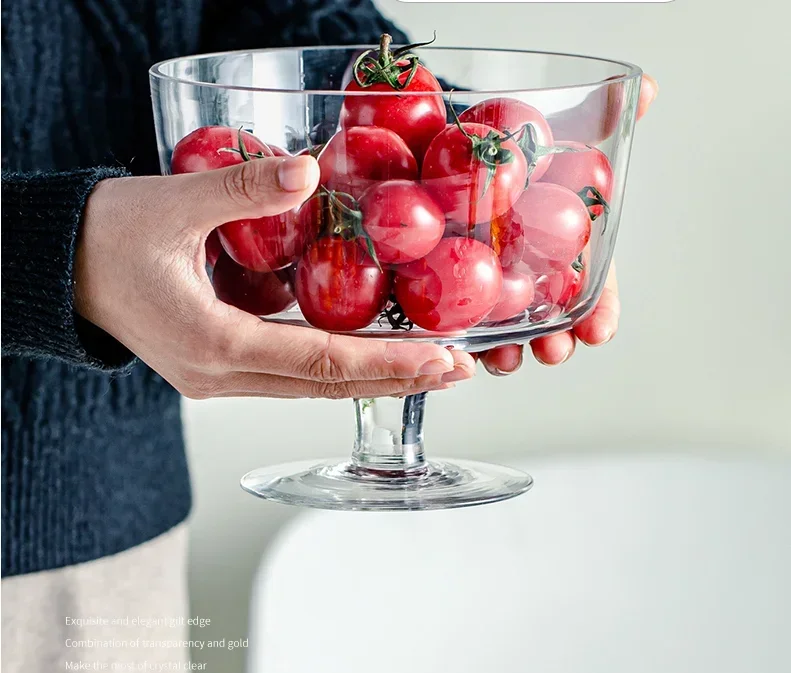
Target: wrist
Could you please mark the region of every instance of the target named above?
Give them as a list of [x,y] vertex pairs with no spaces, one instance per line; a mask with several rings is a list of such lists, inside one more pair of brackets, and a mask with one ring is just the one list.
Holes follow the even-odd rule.
[[108,229],[120,226],[114,206],[116,199],[114,193],[118,182],[133,179],[120,177],[105,179],[97,182],[88,196],[77,236],[74,259],[74,310],[81,317],[102,328],[102,283],[99,277],[106,250],[114,244],[107,241]]

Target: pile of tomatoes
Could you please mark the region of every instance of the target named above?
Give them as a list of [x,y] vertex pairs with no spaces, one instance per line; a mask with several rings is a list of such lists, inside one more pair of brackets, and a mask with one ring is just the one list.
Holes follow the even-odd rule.
[[[308,323],[329,331],[355,331],[385,318],[395,330],[418,326],[426,330],[447,332],[561,311],[583,290],[586,254],[595,218],[606,216],[614,178],[609,161],[600,150],[578,143],[557,141],[546,118],[535,108],[511,97],[490,98],[468,108],[459,115],[446,105],[439,82],[408,48],[392,51],[385,35],[378,52],[368,51],[355,62],[336,133],[321,147],[310,148],[319,163],[321,178],[317,192],[299,208],[277,216],[223,223],[207,240],[207,258],[218,298],[261,317],[278,313],[297,304]],[[172,158],[173,173],[204,171],[262,157],[288,156],[284,150],[265,143],[246,131],[211,125],[190,133],[175,146]]]

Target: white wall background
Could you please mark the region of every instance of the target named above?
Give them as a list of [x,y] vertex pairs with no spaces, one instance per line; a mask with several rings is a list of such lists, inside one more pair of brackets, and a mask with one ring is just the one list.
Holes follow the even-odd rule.
[[[430,450],[436,454],[505,459],[537,452],[648,451],[670,446],[691,451],[780,453],[791,449],[791,312],[787,293],[791,287],[791,173],[788,156],[791,140],[791,70],[787,49],[788,8],[775,0],[752,0],[735,11],[714,0],[679,0],[665,4],[406,4],[393,0],[379,0],[380,8],[420,40],[437,28],[440,44],[522,47],[608,56],[636,62],[660,81],[660,96],[636,135],[617,253],[623,308],[620,333],[605,349],[578,352],[570,362],[554,370],[529,362],[512,379],[495,379],[480,371],[476,380],[431,400],[427,427]],[[280,525],[297,512],[253,499],[240,491],[237,480],[246,471],[267,463],[346,454],[351,447],[351,403],[314,401],[222,400],[185,404],[196,500],[192,523],[191,581],[194,613],[211,617],[214,624],[201,638],[244,637],[250,582],[261,555]],[[241,672],[244,651],[201,656],[211,671]]]

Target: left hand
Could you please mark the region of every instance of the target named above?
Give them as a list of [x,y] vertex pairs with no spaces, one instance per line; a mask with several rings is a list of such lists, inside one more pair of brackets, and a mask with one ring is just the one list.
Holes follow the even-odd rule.
[[[606,283],[599,300],[593,312],[585,319],[568,331],[534,339],[530,344],[533,355],[538,362],[548,366],[552,366],[564,363],[573,355],[578,340],[588,346],[600,346],[610,341],[617,331],[621,307],[619,299],[615,265],[613,260],[609,269]],[[519,369],[523,360],[523,346],[514,344],[503,346],[481,353],[480,359],[489,373],[499,376],[509,375]],[[656,97],[659,88],[655,78],[644,74],[642,81],[637,116],[638,120],[643,116]]]

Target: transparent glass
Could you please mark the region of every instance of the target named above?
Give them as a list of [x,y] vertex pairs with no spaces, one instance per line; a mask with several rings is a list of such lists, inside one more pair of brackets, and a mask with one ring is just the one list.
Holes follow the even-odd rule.
[[[511,50],[422,47],[393,55],[381,45],[366,54],[367,46],[275,49],[191,56],[158,63],[149,72],[162,173],[209,169],[265,156],[310,153],[318,158],[323,178],[316,194],[298,209],[278,217],[225,223],[207,241],[207,272],[220,299],[268,320],[377,339],[428,341],[473,353],[569,329],[592,310],[602,290],[616,241],[640,87],[641,69],[628,63],[571,55]],[[422,426],[426,395],[354,401],[356,438],[349,461],[275,466],[252,471],[241,482],[250,493],[284,503],[333,509],[382,510],[447,508],[497,501],[525,492],[532,484],[530,476],[506,467],[465,461],[438,462],[425,458]]]

